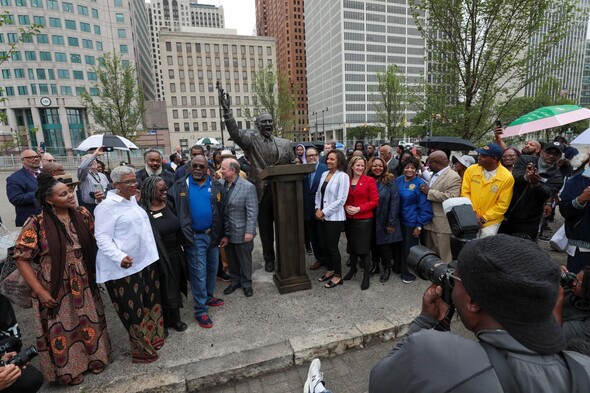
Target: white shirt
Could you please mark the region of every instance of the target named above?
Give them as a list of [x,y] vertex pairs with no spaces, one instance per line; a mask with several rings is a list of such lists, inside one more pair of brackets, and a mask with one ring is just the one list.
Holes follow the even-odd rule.
[[[103,283],[107,281],[118,279],[129,276],[140,271],[159,259],[154,237],[147,213],[138,205],[134,197],[127,200],[118,195],[116,190],[108,191],[108,197],[95,208],[95,236],[98,247],[98,251],[96,259],[96,278],[98,283]],[[133,258],[131,268],[121,268],[121,260],[128,255]]]
[[445,167],[439,171],[435,173],[433,173],[429,181],[429,187],[432,187],[440,177],[446,170],[450,169],[450,167],[446,166],[448,167]]

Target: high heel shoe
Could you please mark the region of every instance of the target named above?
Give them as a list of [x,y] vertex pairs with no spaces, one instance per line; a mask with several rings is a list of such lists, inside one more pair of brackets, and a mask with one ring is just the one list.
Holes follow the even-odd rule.
[[356,276],[357,270],[351,268],[348,272],[343,278],[343,280],[347,280],[346,281],[350,280]]
[[332,279],[333,276],[334,278],[334,273],[330,274],[328,273],[330,272],[326,272],[322,277],[320,277],[318,281],[321,282],[327,281]]
[[340,280],[339,281],[335,283],[333,280],[327,281],[329,282],[324,285],[325,288],[333,288],[339,285],[343,285],[343,279],[340,277],[339,276]]

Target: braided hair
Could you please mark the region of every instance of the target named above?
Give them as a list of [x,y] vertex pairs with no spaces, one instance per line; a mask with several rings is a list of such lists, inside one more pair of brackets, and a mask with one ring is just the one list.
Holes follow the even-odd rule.
[[153,202],[156,191],[156,185],[159,181],[163,181],[162,177],[156,176],[149,176],[142,182],[141,191],[140,206],[146,210],[149,210]]
[[[52,206],[47,200],[53,193],[55,186],[60,182],[47,173],[40,173],[37,178],[37,187],[36,196],[41,206],[43,219],[43,227],[49,248],[48,253],[51,260],[51,284],[50,293],[53,298],[57,299],[59,292],[63,285],[63,276],[65,268],[67,244],[73,245],[74,241],[68,232],[65,225],[57,216]],[[83,261],[89,275],[89,283],[93,288],[97,288],[95,280],[95,261],[97,249],[90,226],[86,221],[78,209],[69,209],[68,213],[74,230],[77,235],[83,257]],[[57,309],[50,309],[51,314],[57,313]]]

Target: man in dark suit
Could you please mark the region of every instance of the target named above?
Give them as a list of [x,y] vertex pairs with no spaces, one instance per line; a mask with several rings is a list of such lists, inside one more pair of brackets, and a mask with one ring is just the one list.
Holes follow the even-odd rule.
[[222,184],[227,190],[223,208],[223,219],[225,236],[221,240],[220,247],[227,247],[231,284],[224,290],[224,294],[229,295],[242,286],[245,297],[253,296],[252,281],[252,262],[253,240],[256,233],[256,224],[258,213],[258,203],[256,189],[253,184],[239,176],[240,168],[238,161],[232,158],[225,158],[221,165]]
[[314,216],[315,210],[315,196],[319,186],[319,182],[322,174],[328,170],[327,166],[319,161],[319,154],[317,148],[311,147],[306,150],[306,158],[308,164],[315,164],[315,171],[307,175],[304,182],[303,194],[304,216],[305,225],[311,243],[314,256],[316,260],[314,264],[309,269],[316,270],[325,264],[325,260],[322,254],[317,235],[317,229],[316,225],[317,221]]
[[269,166],[295,164],[295,155],[289,140],[273,136],[274,125],[272,116],[268,113],[260,113],[257,117],[255,122],[258,132],[250,130],[239,130],[230,108],[229,94],[221,92],[220,104],[223,108],[225,123],[232,140],[242,148],[250,163],[249,180],[253,182],[256,188],[259,205],[259,212],[258,221],[266,272],[272,272],[275,268],[274,233],[274,212],[273,197],[269,179],[260,179],[261,172]]
[[167,187],[170,188],[174,185],[175,177],[173,173],[169,171],[164,169],[162,164],[163,158],[162,154],[157,150],[153,149],[149,149],[144,153],[145,167],[142,169],[136,172],[136,176],[138,184],[137,187],[140,188],[142,183],[147,177],[152,176],[158,176],[162,178],[166,183]]
[[41,156],[36,152],[32,150],[24,150],[20,155],[21,161],[24,166],[9,176],[6,181],[6,191],[8,199],[15,207],[16,214],[15,225],[18,227],[22,227],[27,218],[31,215],[35,215],[40,213],[40,208],[35,195],[37,188],[37,182],[36,178],[40,171],[41,161]]
[[399,164],[399,160],[393,157],[393,150],[391,146],[386,144],[383,144],[379,149],[379,156],[383,158],[387,164],[388,172],[394,174],[395,176],[395,171],[397,168]]

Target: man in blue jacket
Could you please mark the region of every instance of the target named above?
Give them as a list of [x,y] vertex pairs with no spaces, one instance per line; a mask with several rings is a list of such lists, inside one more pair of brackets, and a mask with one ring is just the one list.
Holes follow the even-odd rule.
[[6,191],[9,202],[14,205],[16,213],[15,226],[22,227],[27,218],[31,215],[35,215],[40,213],[40,208],[35,195],[37,188],[37,176],[40,172],[41,160],[41,156],[36,152],[32,150],[24,150],[20,155],[21,161],[24,166],[9,176],[6,181]]
[[209,176],[207,159],[202,155],[196,155],[191,162],[191,172],[185,177],[176,181],[168,194],[175,206],[176,212],[181,224],[181,229],[187,243],[185,250],[187,258],[189,277],[195,305],[195,315],[198,325],[204,328],[213,328],[213,323],[208,314],[208,307],[218,307],[224,305],[224,300],[214,297],[219,259],[219,245],[223,236],[222,207],[222,200],[224,196],[224,191],[220,183]]

